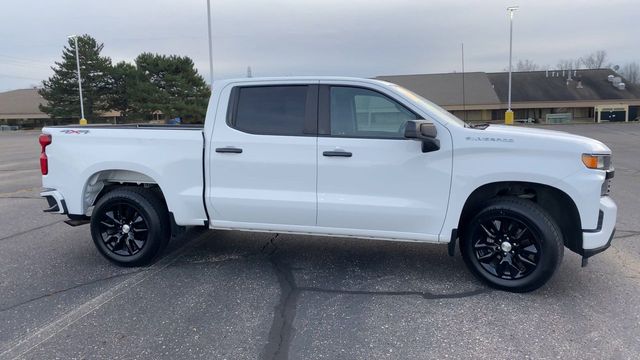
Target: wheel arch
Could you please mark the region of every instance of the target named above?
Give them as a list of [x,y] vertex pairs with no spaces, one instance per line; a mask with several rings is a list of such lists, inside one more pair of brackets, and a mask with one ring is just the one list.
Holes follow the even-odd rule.
[[168,206],[165,196],[159,183],[153,177],[138,171],[122,169],[106,169],[97,171],[88,177],[84,185],[82,195],[82,204],[85,212],[92,206],[96,204],[99,199],[112,190],[126,186],[130,186],[152,188],[156,191],[162,201]]
[[492,182],[478,187],[467,197],[458,222],[458,232],[464,231],[465,225],[487,200],[500,196],[513,196],[533,201],[547,211],[557,224],[562,232],[565,246],[576,253],[582,253],[582,228],[580,214],[574,201],[567,193],[555,187],[541,183],[518,181],[507,181],[505,182]]

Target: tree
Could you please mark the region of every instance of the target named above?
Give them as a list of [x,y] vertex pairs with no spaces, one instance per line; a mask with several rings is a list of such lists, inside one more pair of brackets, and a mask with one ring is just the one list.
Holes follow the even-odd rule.
[[595,52],[594,52],[585,56],[580,59],[581,63],[588,69],[598,69],[608,67],[607,63],[607,52],[604,50],[600,50]]
[[210,94],[210,90],[204,79],[196,70],[193,62],[189,57],[169,56],[147,53],[143,53],[136,58],[135,62],[137,70],[137,79],[130,94],[130,105],[138,113],[148,115],[158,111],[170,117],[181,117],[189,122],[201,122],[204,118]]
[[116,111],[120,112],[121,116],[126,118],[132,113],[137,112],[133,108],[130,100],[133,96],[132,91],[137,88],[137,83],[140,77],[137,68],[133,65],[123,61],[118,63],[110,70],[112,81],[112,90],[109,99],[110,110]]
[[580,68],[581,63],[580,59],[563,59],[558,62],[557,67],[558,70],[576,70]]
[[637,62],[626,63],[620,70],[620,73],[625,79],[627,81],[631,84],[640,85],[640,64]]
[[[90,36],[85,34],[77,38],[80,64],[84,102],[85,117],[90,120],[94,120],[98,114],[109,110],[109,95],[112,85],[110,73],[111,65],[111,58],[100,56],[103,46]],[[68,39],[68,44],[64,47],[61,62],[56,62],[52,68],[54,72],[53,76],[43,82],[43,86],[38,93],[48,102],[44,105],[40,105],[40,110],[55,118],[80,118],[80,113],[78,83],[77,77],[75,43],[73,39]]]
[[532,61],[528,59],[524,59],[526,60],[519,60],[517,64],[516,63],[515,72],[534,71],[539,70],[540,67]]

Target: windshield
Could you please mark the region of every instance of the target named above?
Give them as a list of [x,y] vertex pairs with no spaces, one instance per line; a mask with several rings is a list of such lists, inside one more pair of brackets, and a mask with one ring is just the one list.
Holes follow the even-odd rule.
[[389,85],[402,94],[406,96],[428,110],[430,112],[435,114],[449,123],[453,123],[459,126],[468,127],[470,126],[446,110],[430,101],[415,93],[407,89],[395,84],[391,84]]

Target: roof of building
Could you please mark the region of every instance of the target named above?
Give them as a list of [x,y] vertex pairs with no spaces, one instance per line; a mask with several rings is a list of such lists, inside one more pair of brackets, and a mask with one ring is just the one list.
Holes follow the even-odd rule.
[[[599,100],[640,99],[640,87],[628,83],[623,91],[617,88],[608,80],[608,75],[621,76],[610,69],[571,70],[571,80],[569,80],[569,71],[556,70],[552,71],[542,71],[516,72],[512,73],[512,102],[528,102],[541,101],[545,102],[556,101],[580,101]],[[487,75],[500,101],[504,103],[508,102],[508,73],[503,71],[498,73],[488,73]]]
[[[397,84],[411,90],[428,99],[442,106],[463,104],[462,90],[463,88],[463,73],[444,73],[440,74],[391,75],[387,76],[379,76],[375,78]],[[485,72],[469,72],[464,74],[464,85],[465,103],[478,105],[499,103],[500,101],[492,87],[491,83]]]
[[0,93],[0,117],[9,117],[18,116],[22,117],[26,116],[31,117],[49,117],[39,110],[39,105],[45,103],[45,100],[38,94],[37,89],[20,89]]
[[[45,104],[46,100],[41,97],[38,93],[38,89],[19,89],[0,93],[0,119],[25,119],[48,118],[50,116],[40,111],[39,106],[41,104]],[[108,111],[108,112],[100,114],[100,116],[109,117],[119,116],[121,114],[116,111]]]
[[[626,86],[624,90],[617,89],[608,79],[608,75],[621,76],[611,69],[582,69],[571,73],[572,80],[567,80],[569,73],[559,70],[520,72],[512,72],[512,103],[536,103],[591,101],[632,100],[636,102],[640,101],[640,86],[627,83],[622,79]],[[463,104],[462,93],[462,73],[394,75],[375,77],[379,79],[401,85],[442,106],[458,106]],[[505,105],[508,101],[508,72],[485,73],[481,72],[465,73],[465,104],[470,105]]]

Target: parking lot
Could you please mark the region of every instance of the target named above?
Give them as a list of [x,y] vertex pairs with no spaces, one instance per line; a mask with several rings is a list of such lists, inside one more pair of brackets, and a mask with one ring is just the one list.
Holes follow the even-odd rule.
[[617,232],[611,249],[591,259],[588,267],[580,268],[580,257],[568,251],[555,277],[544,288],[529,294],[514,294],[491,290],[471,277],[460,256],[448,257],[446,246],[289,235],[241,233],[192,229],[172,241],[164,258],[147,268],[119,268],[105,261],[93,246],[87,226],[69,227],[62,216],[42,213],[45,203],[38,195],[40,185],[38,132],[0,133],[0,358],[76,358],[339,359],[510,358],[638,358],[640,344],[640,123],[597,125],[559,125],[551,128],[588,136],[603,141],[613,149],[616,174],[611,192],[619,207]]

